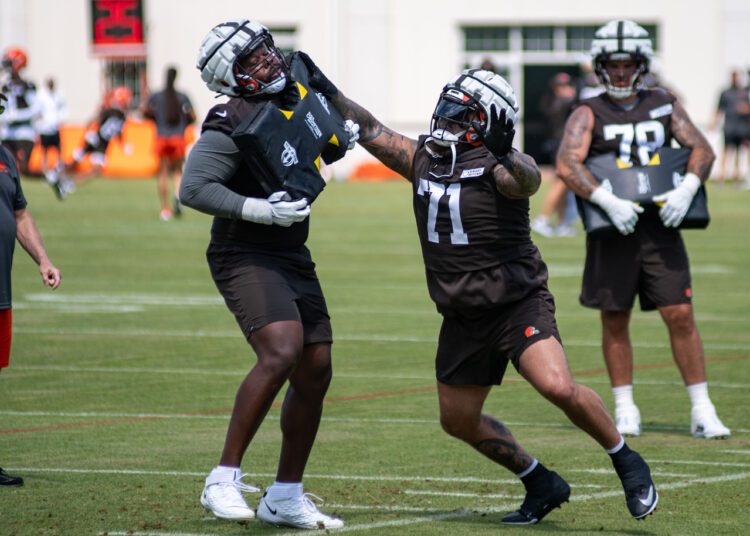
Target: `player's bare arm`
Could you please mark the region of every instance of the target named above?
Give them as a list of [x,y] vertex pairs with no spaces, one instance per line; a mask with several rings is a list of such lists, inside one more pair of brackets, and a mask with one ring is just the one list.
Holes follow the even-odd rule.
[[589,198],[591,193],[595,190],[598,184],[593,176],[584,164],[590,148],[593,128],[594,128],[594,114],[588,106],[580,106],[572,112],[566,123],[563,136],[557,157],[556,173],[574,193],[585,199]]
[[412,164],[417,147],[417,141],[394,131],[384,125],[379,121],[367,110],[355,102],[347,98],[339,91],[332,100],[337,109],[348,119],[352,120],[359,124],[359,143],[386,166],[405,177],[410,177]]
[[497,189],[502,194],[509,198],[517,199],[522,198],[527,198],[537,192],[541,182],[541,174],[535,161],[531,156],[514,150],[510,152],[504,160],[502,165],[497,165],[493,170]]
[[707,180],[712,166],[715,159],[715,155],[704,135],[700,131],[692,122],[684,108],[679,102],[675,102],[673,111],[671,125],[672,133],[682,147],[688,147],[692,149],[690,157],[688,161],[686,171],[695,174],[703,181]]

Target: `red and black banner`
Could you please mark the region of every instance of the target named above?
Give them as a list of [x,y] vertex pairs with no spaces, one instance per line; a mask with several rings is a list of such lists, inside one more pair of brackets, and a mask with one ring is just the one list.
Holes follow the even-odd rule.
[[91,26],[91,36],[92,50],[95,55],[114,56],[145,56],[145,37],[143,11],[144,0],[90,0]]

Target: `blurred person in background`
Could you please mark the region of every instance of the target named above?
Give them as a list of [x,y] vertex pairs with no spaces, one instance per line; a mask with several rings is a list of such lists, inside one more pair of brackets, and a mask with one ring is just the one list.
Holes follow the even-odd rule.
[[[36,120],[35,127],[39,136],[39,140],[42,153],[42,171],[49,184],[53,187],[58,198],[62,199],[65,195],[59,179],[63,166],[61,147],[60,128],[62,123],[67,117],[67,108],[62,93],[57,89],[54,78],[48,78],[44,86],[38,91],[37,98],[40,110],[40,114]],[[53,152],[57,163],[53,166],[50,165],[50,158]]]
[[544,397],[563,411],[569,420],[593,438],[609,456],[625,492],[627,509],[635,519],[643,519],[654,511],[659,499],[647,464],[639,454],[629,448],[596,392],[573,379],[557,328],[554,299],[547,287],[548,270],[530,236],[528,198],[536,192],[542,178],[533,158],[512,148],[519,109],[513,89],[502,77],[488,71],[472,69],[464,71],[443,87],[430,124],[430,133],[413,140],[390,129],[335,88],[331,90],[333,104],[360,125],[360,144],[378,159],[410,182],[413,209],[422,251],[429,293],[442,317],[435,363],[441,426],[446,433],[470,445],[483,456],[517,475],[527,492],[519,509],[502,517],[501,523],[509,525],[534,525],[569,499],[571,488],[561,476],[551,471],[521,446],[505,424],[482,410],[493,386],[501,384],[509,362]]
[[[185,133],[186,128],[195,122],[195,114],[190,100],[185,94],[175,90],[175,83],[178,73],[176,68],[170,66],[166,71],[165,87],[162,91],[152,94],[148,100],[144,111],[144,115],[155,122],[157,131],[156,146],[156,153],[159,160],[159,170],[157,187],[160,201],[160,218],[164,221],[170,220],[173,215],[181,216],[181,206],[178,195],[186,148]],[[169,175],[172,175],[172,197],[169,193]],[[170,198],[172,202],[170,207]]]
[[[22,189],[20,176],[15,157],[4,146],[0,144],[0,372],[9,366],[12,335],[12,316],[11,271],[16,239],[39,267],[39,271],[44,285],[54,289],[58,288],[61,280],[60,272],[49,259],[40,234],[33,218],[27,207],[27,202]],[[19,486],[24,483],[21,477],[10,475],[0,468],[0,486]],[[0,117],[5,109],[6,97],[0,91]]]
[[[548,90],[540,99],[539,108],[545,119],[545,124],[547,128],[546,138],[542,145],[542,150],[548,155],[549,161],[554,164],[567,117],[576,101],[577,90],[569,74],[565,72],[559,72],[550,81]],[[573,200],[568,199],[567,195],[568,189],[564,182],[555,176],[542,202],[540,213],[532,222],[531,229],[544,237],[567,236],[573,236],[577,233],[572,225],[577,218],[577,211]],[[553,214],[557,214],[557,226],[552,223]]]
[[730,79],[730,86],[721,92],[711,130],[717,130],[723,119],[723,147],[718,176],[719,184],[723,185],[727,180],[734,181],[740,179],[740,157],[743,147],[747,148],[747,143],[750,136],[750,98],[747,88],[743,87],[740,80],[740,73],[736,70],[731,72]]
[[[66,194],[75,190],[75,184],[81,184],[96,176],[100,175],[106,163],[106,153],[110,143],[115,138],[119,140],[125,154],[132,154],[132,146],[124,141],[122,133],[133,96],[132,91],[127,86],[117,86],[106,94],[96,120],[92,121],[86,126],[83,146],[74,150],[72,160],[65,167],[65,175],[73,179],[62,178],[63,190]],[[80,171],[79,166],[83,159],[88,156],[91,168],[84,172]]]
[[3,81],[0,85],[0,90],[7,96],[6,112],[0,119],[0,138],[6,147],[15,157],[21,174],[29,174],[29,161],[36,139],[36,133],[34,123],[40,112],[37,100],[37,92],[35,84],[23,78],[20,73],[27,65],[28,57],[23,49],[16,47],[6,49],[2,57],[2,63]]
[[[641,416],[633,397],[633,353],[629,325],[634,299],[638,295],[642,310],[658,310],[668,330],[673,355],[691,402],[690,432],[697,438],[727,438],[731,432],[719,419],[708,394],[703,346],[694,320],[690,270],[686,249],[678,229],[696,193],[709,175],[715,157],[705,137],[695,126],[678,100],[663,88],[645,89],[640,78],[649,71],[653,43],[644,27],[628,20],[615,20],[598,29],[592,42],[591,51],[596,71],[606,88],[605,93],[581,103],[569,116],[557,160],[557,173],[576,194],[601,208],[620,233],[613,235],[587,235],[586,256],[580,300],[582,305],[600,310],[603,352],[615,401],[615,422],[622,435],[638,436],[641,432]],[[670,146],[672,138],[691,151],[683,181],[675,188],[653,198],[654,204],[645,208],[629,200],[617,197],[604,185],[600,185],[585,164],[586,158],[614,153],[621,162],[646,164],[657,149]]]
[[490,57],[485,57],[480,64],[479,68],[483,70],[486,70],[495,73],[497,72],[496,66]]
[[[252,159],[260,148],[239,147],[232,135],[240,125],[252,126],[244,120],[272,107],[303,111],[272,115],[276,119],[258,133],[264,146],[276,146],[290,117],[301,120],[301,139],[284,142],[283,162],[300,168],[322,158],[306,149],[315,140],[329,140],[334,128],[349,141],[346,145],[336,142],[336,155],[340,157],[355,144],[357,127],[333,118],[333,106],[319,88],[331,82],[316,79],[313,61],[303,52],[281,53],[267,28],[254,20],[238,19],[218,24],[206,36],[200,46],[198,68],[210,91],[231,97],[208,111],[202,131],[186,162],[179,199],[187,206],[214,216],[207,256],[212,278],[258,359],[238,388],[219,464],[207,476],[200,500],[204,508],[219,518],[242,521],[256,518],[271,524],[306,529],[337,529],[345,522],[320,511],[310,495],[304,491],[303,475],[320,426],[324,398],[332,377],[331,350],[333,335],[326,303],[307,243],[310,208],[308,199],[282,190],[269,194],[262,182],[262,165]],[[241,493],[260,490],[242,481],[241,462],[278,393],[288,381],[280,416],[282,442],[275,482],[264,491],[255,513]]]

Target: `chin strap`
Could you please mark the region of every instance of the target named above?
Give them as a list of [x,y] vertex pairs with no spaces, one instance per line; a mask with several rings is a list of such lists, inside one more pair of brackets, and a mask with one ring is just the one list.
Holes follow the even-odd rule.
[[[430,171],[429,174],[436,178],[452,177],[456,162],[456,157],[457,153],[456,148],[456,144],[452,143],[449,147],[451,152],[451,164],[449,172],[446,174],[440,174]],[[433,142],[440,146],[442,146],[439,142],[443,140],[437,140],[431,136],[427,140],[425,143],[425,148],[430,155],[435,159],[442,158],[442,155],[441,155],[429,147],[429,143]]]

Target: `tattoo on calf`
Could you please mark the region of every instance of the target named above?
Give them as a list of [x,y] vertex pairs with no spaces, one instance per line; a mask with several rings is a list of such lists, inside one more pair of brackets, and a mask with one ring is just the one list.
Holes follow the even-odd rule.
[[533,462],[533,458],[526,453],[516,441],[507,427],[500,422],[488,416],[483,415],[482,419],[485,423],[489,424],[495,433],[497,437],[488,438],[475,443],[473,447],[488,458],[515,473],[519,473],[526,469]]

